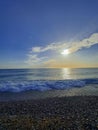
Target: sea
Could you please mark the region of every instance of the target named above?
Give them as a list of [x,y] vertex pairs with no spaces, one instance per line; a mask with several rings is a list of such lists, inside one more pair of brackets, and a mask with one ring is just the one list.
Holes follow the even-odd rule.
[[[90,68],[72,69],[66,68],[56,69],[51,68],[47,69],[0,69],[0,98],[5,97],[6,97],[6,94],[8,94],[8,96],[16,95],[18,95],[19,96],[23,93],[29,93],[28,95],[32,95],[29,97],[45,97],[42,95],[45,95],[47,97],[46,95],[51,96],[65,96],[84,95],[98,95],[98,68]],[[18,99],[17,98],[17,96],[16,97],[14,96],[14,98]],[[31,91],[33,93],[30,93]],[[41,92],[41,96],[40,94]],[[37,96],[38,95],[40,96]],[[19,97],[18,98],[19,100]]]

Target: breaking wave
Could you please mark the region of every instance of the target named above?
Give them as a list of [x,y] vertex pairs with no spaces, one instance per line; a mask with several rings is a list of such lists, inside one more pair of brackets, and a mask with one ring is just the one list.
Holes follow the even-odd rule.
[[0,83],[0,92],[19,92],[31,90],[37,91],[41,91],[54,90],[66,89],[70,89],[74,87],[83,87],[90,84],[98,84],[98,79],[84,79],[80,80],[41,80],[25,81],[4,81],[6,82],[2,81]]

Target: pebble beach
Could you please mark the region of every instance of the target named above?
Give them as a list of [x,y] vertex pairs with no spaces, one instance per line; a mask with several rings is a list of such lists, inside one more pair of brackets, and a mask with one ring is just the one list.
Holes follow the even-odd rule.
[[58,97],[51,98],[41,99],[37,99],[18,101],[1,101],[0,104],[0,130],[98,130],[98,96],[72,96],[70,97],[63,97],[57,98]]

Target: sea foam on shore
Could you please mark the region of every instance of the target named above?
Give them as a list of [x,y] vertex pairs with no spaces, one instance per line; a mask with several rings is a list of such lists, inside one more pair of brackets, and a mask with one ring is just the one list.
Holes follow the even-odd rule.
[[92,85],[98,84],[98,79],[78,79],[76,80],[40,80],[24,81],[4,81],[6,82],[2,81],[0,83],[0,92],[19,92],[31,90],[37,91],[41,91],[54,90],[61,90],[70,89],[75,87],[78,88],[83,87],[89,85],[93,84]]

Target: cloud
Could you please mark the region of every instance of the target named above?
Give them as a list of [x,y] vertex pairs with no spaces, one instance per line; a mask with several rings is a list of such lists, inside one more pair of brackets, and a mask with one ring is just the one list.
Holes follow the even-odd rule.
[[32,52],[40,52],[41,51],[41,47],[34,47],[33,49],[32,47]]
[[56,50],[61,50],[65,47],[68,48],[69,46],[69,44],[65,42],[64,43],[60,42],[56,43],[53,43],[49,44],[45,47],[32,47],[32,53],[36,53],[45,52],[49,50],[53,50],[58,51]]
[[38,67],[39,63],[40,63],[48,57],[38,57],[37,55],[29,54],[28,55],[28,60],[25,61],[27,62],[24,62],[31,66],[32,64],[32,66],[36,66],[37,65]]
[[46,47],[32,47],[32,54],[33,52],[38,53],[45,52],[49,50],[52,50],[59,51],[59,52],[63,50],[64,49],[69,49],[70,50],[70,54],[71,53],[75,52],[83,48],[87,48],[90,47],[95,44],[98,44],[98,33],[95,33],[93,34],[88,38],[83,39],[83,40],[70,43],[66,42],[61,43],[63,42],[61,42],[48,44]]
[[79,50],[84,48],[88,48],[96,44],[98,44],[98,33],[95,33],[93,34],[88,38],[81,40],[83,41],[74,42],[72,43],[70,48],[68,48],[71,54],[72,53],[73,53]]
[[[39,46],[33,47],[32,48],[28,55],[28,60],[25,62],[28,63],[30,65],[38,67],[37,66],[37,65],[42,66],[40,65],[44,66],[46,65],[49,66],[47,65],[51,66],[53,63],[55,66],[57,62],[58,64],[59,59],[56,59],[57,54],[58,52],[58,56],[63,50],[68,49],[71,55],[71,53],[74,53],[84,48],[88,48],[96,44],[98,44],[98,33],[95,33],[91,35],[91,36],[80,41],[70,42],[71,43],[65,42],[63,42],[51,43],[44,47]],[[51,52],[52,50],[55,54],[56,52],[55,59],[53,56],[51,59],[49,53],[47,56],[43,56],[43,51],[45,55],[46,52],[49,51],[50,53],[51,54],[50,50]],[[54,60],[50,60],[53,58],[54,58]]]

